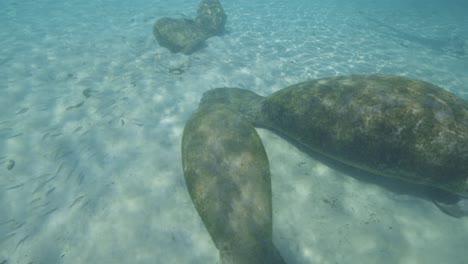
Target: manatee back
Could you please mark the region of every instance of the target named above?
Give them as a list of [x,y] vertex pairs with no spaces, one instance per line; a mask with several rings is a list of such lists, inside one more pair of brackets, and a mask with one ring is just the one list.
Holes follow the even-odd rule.
[[184,128],[182,144],[182,155],[183,169],[187,188],[194,204],[212,239],[220,252],[222,263],[263,263],[262,260],[273,259],[269,254],[274,251],[279,254],[273,258],[283,260],[272,243],[272,215],[270,171],[268,161],[264,147],[254,127],[237,112],[220,104],[201,105],[198,111],[194,113]]
[[400,178],[405,180],[434,186],[453,192],[465,192],[468,188],[468,103],[462,99],[441,88],[426,82],[402,77],[371,74],[330,77],[297,84],[279,91],[267,97],[262,104],[262,115],[270,129],[277,131],[285,137],[302,146],[345,163],[377,174]]

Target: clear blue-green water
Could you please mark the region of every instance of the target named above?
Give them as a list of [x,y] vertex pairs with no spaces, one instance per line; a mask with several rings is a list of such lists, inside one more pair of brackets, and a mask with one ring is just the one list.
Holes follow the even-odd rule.
[[[221,1],[228,18],[225,35],[208,39],[204,48],[191,55],[174,54],[159,46],[152,33],[153,22],[162,17],[195,17],[198,1],[118,1],[114,0],[74,1],[41,0],[33,1],[1,0],[0,7],[0,264],[99,263],[219,263],[218,252],[195,209],[186,188],[182,172],[180,147],[183,128],[187,119],[195,109],[203,92],[214,87],[241,87],[265,95],[301,81],[336,75],[356,73],[380,73],[400,75],[429,81],[468,101],[468,4],[463,1],[427,1],[419,0],[383,1],[357,0]],[[316,161],[268,131],[259,129],[270,163],[273,193],[273,230],[274,242],[288,264],[317,263],[467,263],[468,218],[454,218],[442,213],[428,200],[357,180]]]

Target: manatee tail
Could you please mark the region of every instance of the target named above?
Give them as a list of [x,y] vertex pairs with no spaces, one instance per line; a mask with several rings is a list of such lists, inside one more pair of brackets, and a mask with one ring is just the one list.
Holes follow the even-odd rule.
[[286,264],[286,263],[280,254],[278,250],[271,241],[264,245],[257,248],[241,249],[234,251],[221,251],[220,254],[221,263],[224,264]]
[[225,105],[229,108],[233,110],[239,111],[242,115],[245,118],[255,125],[255,126],[264,124],[264,121],[262,117],[261,112],[264,97],[261,96],[251,91],[239,88],[217,88],[208,91],[204,93],[199,106],[200,108],[206,105],[210,105],[215,103],[219,103]]

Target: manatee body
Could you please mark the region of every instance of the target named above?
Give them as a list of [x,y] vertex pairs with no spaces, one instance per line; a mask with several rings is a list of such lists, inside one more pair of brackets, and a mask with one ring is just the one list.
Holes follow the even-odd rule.
[[262,143],[252,124],[241,117],[240,113],[232,110],[223,105],[215,104],[199,108],[191,117],[184,128],[182,143],[182,159],[184,175],[188,190],[194,204],[211,237],[220,253],[221,264],[285,263],[272,241],[272,206],[270,173],[268,160]]
[[285,88],[266,97],[238,88],[220,88],[211,90],[205,93],[201,101],[201,106],[216,102],[225,104],[239,111],[256,126],[270,129],[305,149],[316,152],[343,163],[377,174],[435,187],[459,194],[468,194],[468,102],[441,88],[426,82],[402,77],[373,74],[368,75],[353,75],[332,77],[304,82]]

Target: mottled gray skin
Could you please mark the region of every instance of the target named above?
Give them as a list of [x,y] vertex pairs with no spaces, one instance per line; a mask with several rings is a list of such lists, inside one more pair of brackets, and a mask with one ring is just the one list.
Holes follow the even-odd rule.
[[401,77],[373,74],[331,77],[300,83],[281,90],[267,97],[262,97],[251,92],[237,88],[220,88],[205,92],[200,105],[211,104],[215,102],[223,103],[238,110],[256,126],[273,130],[295,143],[309,150],[314,151],[349,165],[380,175],[403,179],[403,180],[437,187],[456,194],[468,193],[468,105],[466,101],[441,88],[426,82]]
[[197,12],[197,16],[195,20],[198,26],[203,30],[212,36],[219,35],[223,33],[225,24],[227,19],[227,17],[219,1],[217,0],[202,0],[199,4]]
[[200,49],[204,46],[206,39],[223,33],[227,17],[219,1],[217,0],[202,0],[198,7],[196,19],[189,19],[183,18],[179,19],[166,17],[158,19],[153,26],[153,33],[159,45],[166,48],[175,53],[180,52],[189,55]]
[[219,104],[200,107],[191,117],[184,129],[182,144],[182,157],[183,169],[187,188],[194,204],[212,239],[220,252],[220,259],[223,264],[230,264],[285,263],[272,241],[272,212],[270,171],[267,157],[262,143],[252,124],[241,117],[239,113]]
[[181,52],[188,55],[191,54],[199,49],[203,46],[204,42],[209,36],[196,24],[194,20],[188,19],[162,18],[156,21],[153,27],[153,33],[156,39],[161,46],[166,48],[175,53],[177,52]]

